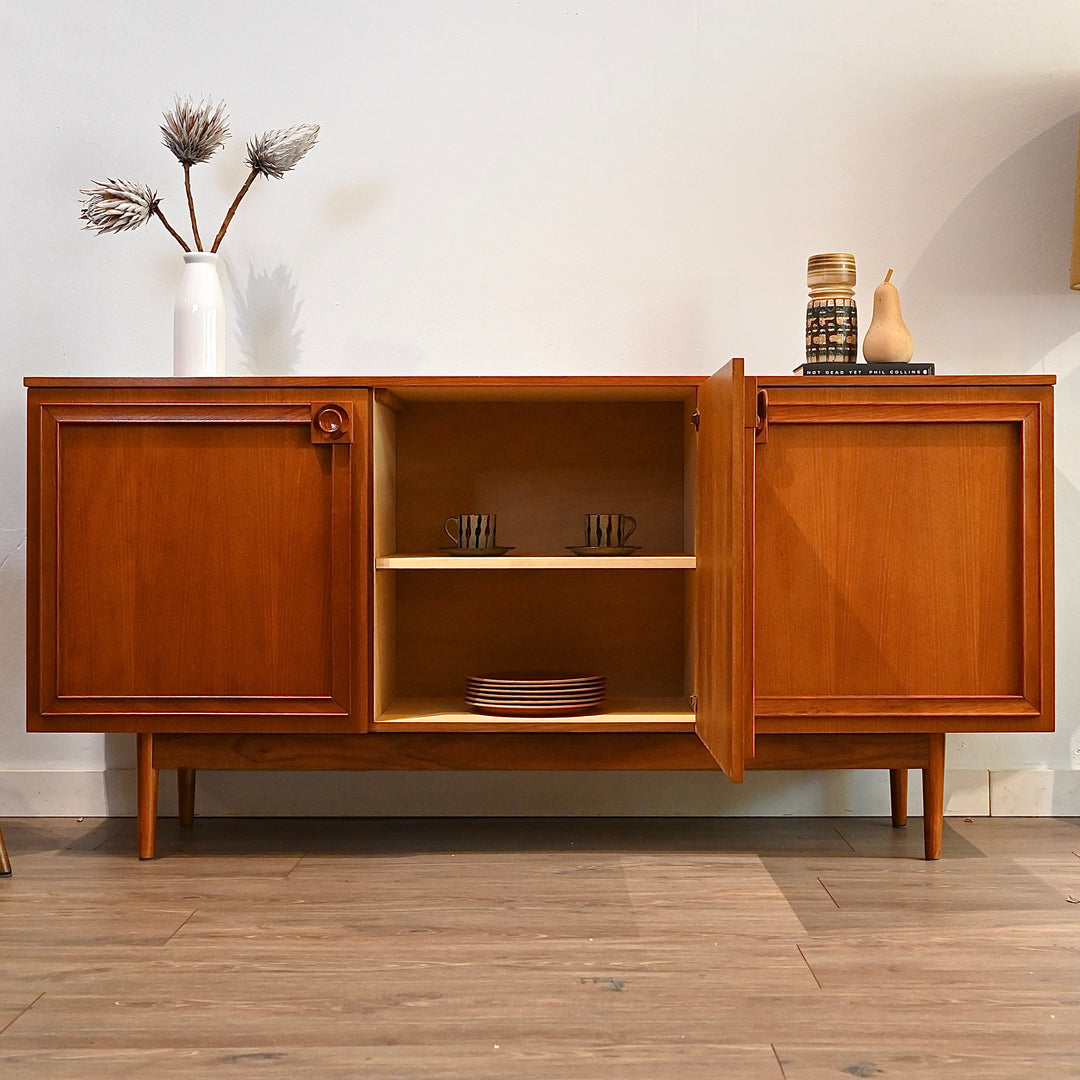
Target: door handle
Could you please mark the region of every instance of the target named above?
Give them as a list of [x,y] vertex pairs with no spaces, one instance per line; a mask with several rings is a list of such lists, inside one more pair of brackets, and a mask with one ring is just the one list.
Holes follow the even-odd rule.
[[755,443],[760,444],[766,443],[768,438],[768,402],[767,389],[758,389],[756,396],[755,439]]
[[353,443],[353,433],[351,409],[348,404],[331,402],[312,402],[311,407],[311,442],[320,444],[331,443]]

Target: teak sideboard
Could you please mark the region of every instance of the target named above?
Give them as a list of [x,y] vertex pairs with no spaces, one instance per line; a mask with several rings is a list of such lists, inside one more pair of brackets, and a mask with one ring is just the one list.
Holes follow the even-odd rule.
[[[159,769],[177,769],[182,824],[193,822],[197,769],[722,770],[735,782],[751,769],[887,768],[895,825],[906,822],[908,768],[922,769],[926,857],[940,857],[946,732],[1053,730],[1053,377],[751,377],[737,359],[711,377],[28,379],[28,730],[136,733],[139,857],[154,857]],[[603,711],[578,717],[479,716],[464,706],[466,679],[477,672],[524,670],[603,672],[609,693]],[[590,511],[636,516],[635,555],[592,558],[573,554]],[[444,519],[460,513],[497,513],[502,557],[459,557],[445,551]]]

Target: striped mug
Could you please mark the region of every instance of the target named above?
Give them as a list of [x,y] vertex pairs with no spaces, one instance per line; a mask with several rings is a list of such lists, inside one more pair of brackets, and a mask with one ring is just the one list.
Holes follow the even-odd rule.
[[601,547],[620,548],[624,547],[636,528],[636,518],[627,514],[587,514],[585,520],[586,546],[597,548]]
[[469,550],[486,549],[496,546],[496,514],[461,514],[446,518],[443,529],[458,548]]

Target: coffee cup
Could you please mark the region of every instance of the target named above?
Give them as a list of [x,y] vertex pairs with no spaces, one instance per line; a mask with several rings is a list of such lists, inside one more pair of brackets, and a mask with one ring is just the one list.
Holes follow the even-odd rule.
[[464,550],[481,550],[496,547],[496,514],[461,514],[446,518],[443,529],[457,547]]
[[597,548],[605,547],[616,548],[623,548],[637,527],[636,518],[627,514],[587,514],[585,520],[586,546]]

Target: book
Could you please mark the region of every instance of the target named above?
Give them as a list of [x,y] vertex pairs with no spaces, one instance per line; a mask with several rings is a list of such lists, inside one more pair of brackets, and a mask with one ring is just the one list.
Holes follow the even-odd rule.
[[794,369],[795,374],[809,375],[864,376],[931,376],[935,374],[935,365],[931,363],[899,362],[850,363],[838,362],[807,362]]

